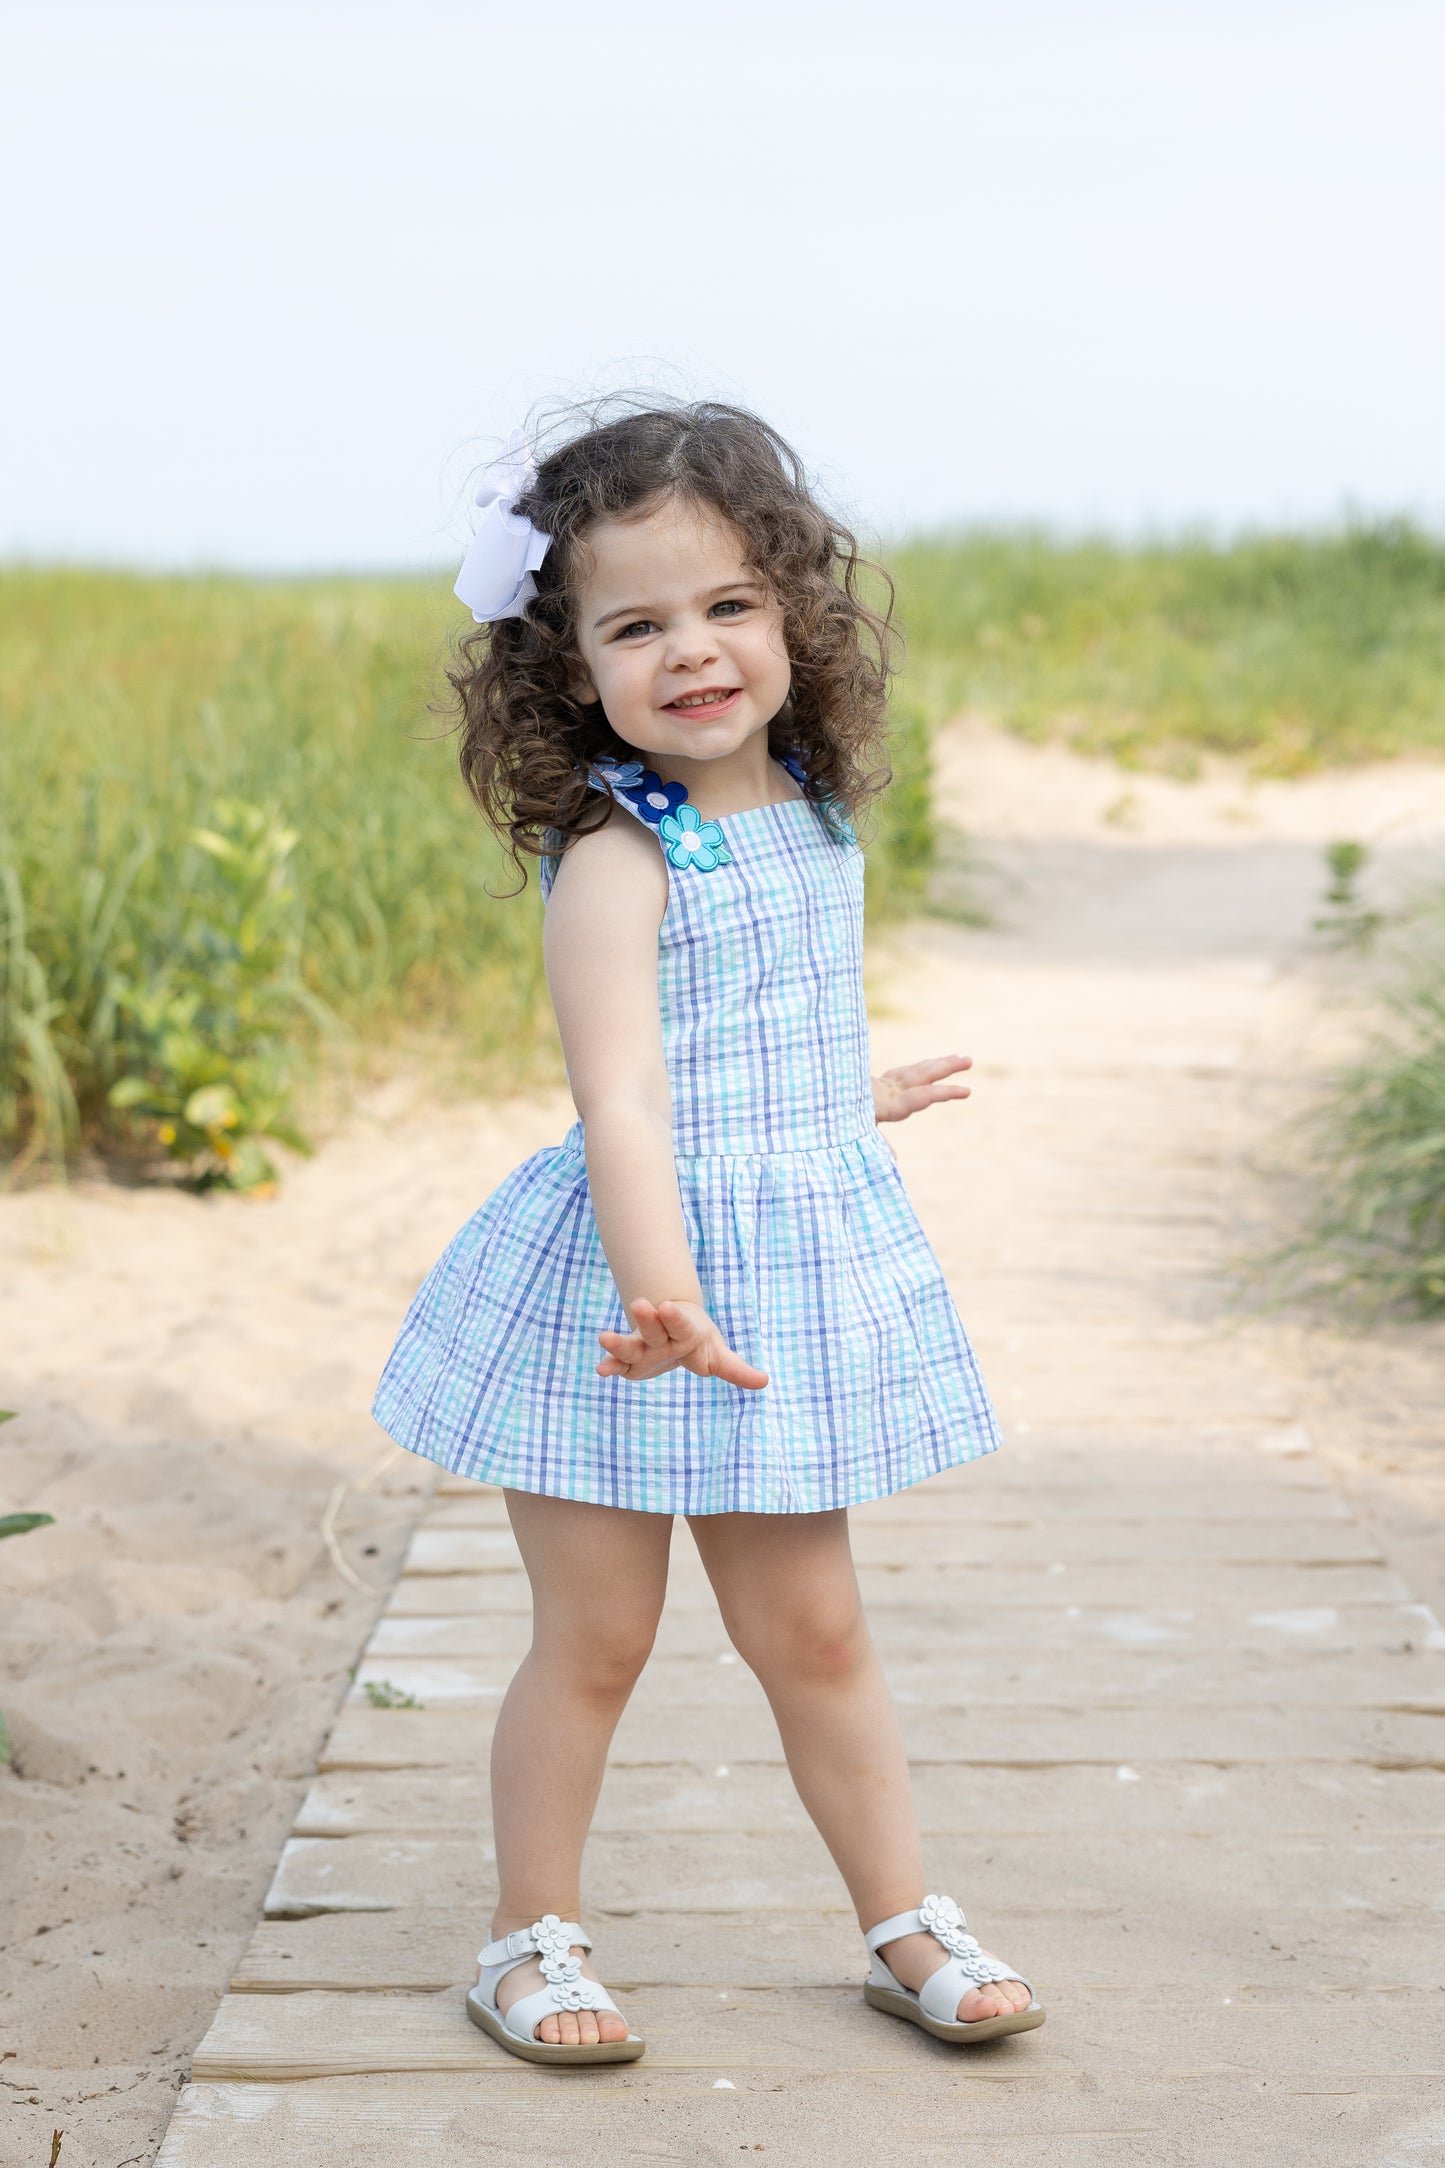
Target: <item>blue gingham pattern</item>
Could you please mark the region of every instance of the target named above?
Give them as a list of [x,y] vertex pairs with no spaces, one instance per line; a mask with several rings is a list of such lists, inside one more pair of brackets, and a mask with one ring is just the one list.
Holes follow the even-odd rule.
[[380,1384],[373,1412],[397,1442],[466,1476],[520,1490],[660,1513],[799,1512],[837,1508],[893,1492],[997,1447],[998,1430],[963,1327],[873,1116],[862,978],[863,864],[854,839],[834,840],[813,804],[800,798],[725,818],[728,855],[709,870],[669,867],[670,896],[659,937],[659,978],[678,1179],[687,1230],[708,1306],[731,1345],[770,1374],[761,1393],[676,1371],[639,1384],[595,1375],[599,1329],[627,1329],[590,1206],[581,1125],[515,1170],[454,1239],[417,1294]]

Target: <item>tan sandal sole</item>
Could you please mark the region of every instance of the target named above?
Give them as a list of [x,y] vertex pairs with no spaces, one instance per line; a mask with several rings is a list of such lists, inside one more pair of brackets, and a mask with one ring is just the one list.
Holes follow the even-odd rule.
[[947,2023],[931,2019],[913,2000],[878,1986],[866,1984],[863,1991],[867,2002],[873,2007],[908,2021],[944,2041],[956,2044],[980,2044],[992,2039],[1037,2028],[1044,2022],[1046,2013],[1042,2007],[1032,2006],[1024,2010],[970,2022]]
[[645,2040],[631,2035],[622,2041],[573,2046],[518,2039],[472,1989],[467,1994],[466,2005],[468,2017],[511,2055],[536,2064],[581,2065],[627,2062],[640,2058],[645,2051]]

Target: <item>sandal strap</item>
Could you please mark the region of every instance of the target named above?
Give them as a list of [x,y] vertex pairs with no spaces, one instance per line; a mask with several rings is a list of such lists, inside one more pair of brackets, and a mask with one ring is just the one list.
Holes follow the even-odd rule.
[[574,1945],[591,1950],[592,1942],[578,1923],[561,1919],[556,1914],[546,1914],[529,1928],[515,1930],[487,1944],[478,1955],[477,1964],[485,1968],[500,1967],[509,1970],[533,1956],[566,1956]]
[[1031,2004],[1035,1998],[1031,1984],[981,1951],[982,1966],[975,1960],[953,1956],[926,1980],[917,1995],[919,2007],[937,2022],[951,2024],[958,2022],[958,2008],[965,1995],[972,1990],[999,1980],[1016,1980],[1028,1988]]
[[921,1910],[913,1909],[890,1917],[865,1933],[865,1941],[870,1954],[875,1954],[881,1946],[907,1934],[922,1931]]
[[562,2011],[609,2010],[621,2015],[606,1989],[597,1982],[579,1977],[569,1983],[556,1983],[518,1999],[503,2015],[502,2021],[506,2029],[521,2041],[533,2042],[538,2024]]
[[[917,1910],[894,1915],[867,1932],[865,1939],[876,1969],[887,1973],[886,1961],[877,1954],[882,1946],[909,1933],[926,1932],[948,1952],[949,1962],[932,1974],[919,1993],[920,2006],[931,2016],[951,2023],[962,1996],[971,1988],[1006,1979],[1017,1979],[1033,1994],[1032,1983],[983,1949],[968,1929],[965,1916],[954,1899],[930,1893]],[[952,2005],[942,2008],[951,1993]],[[932,2008],[929,1995],[940,2007]]]

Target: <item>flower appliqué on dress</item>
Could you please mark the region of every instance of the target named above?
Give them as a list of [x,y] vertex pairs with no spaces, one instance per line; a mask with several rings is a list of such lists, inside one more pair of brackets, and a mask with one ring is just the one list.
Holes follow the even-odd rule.
[[676,868],[710,872],[733,857],[723,841],[721,828],[716,821],[704,821],[695,807],[688,802],[686,788],[679,783],[666,783],[639,761],[622,762],[606,759],[591,763],[591,773],[609,787],[614,798],[658,830],[669,861]]
[[999,1976],[974,1936],[967,1929],[966,1919],[956,1901],[947,1896],[927,1895],[919,1909],[920,1924],[923,1930],[931,1934],[961,1963],[964,1973],[981,1984],[989,1982]]
[[592,763],[592,772],[607,784],[616,798],[649,824],[657,828],[665,816],[678,810],[687,799],[686,787],[677,783],[665,783],[639,761],[622,762],[605,759]]
[[682,803],[677,810],[663,815],[658,824],[659,834],[665,846],[668,861],[676,868],[694,867],[701,872],[709,872],[720,864],[731,862],[731,855],[723,842],[721,829],[717,821],[704,821],[692,803]]

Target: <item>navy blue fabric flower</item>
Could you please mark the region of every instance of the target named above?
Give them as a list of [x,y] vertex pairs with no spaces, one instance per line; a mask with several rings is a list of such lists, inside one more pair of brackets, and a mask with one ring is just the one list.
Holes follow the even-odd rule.
[[663,783],[656,773],[645,767],[640,761],[622,762],[605,759],[593,762],[593,773],[610,786],[615,796],[631,810],[654,827],[658,827],[665,816],[675,813],[688,797],[685,787],[678,783]]

